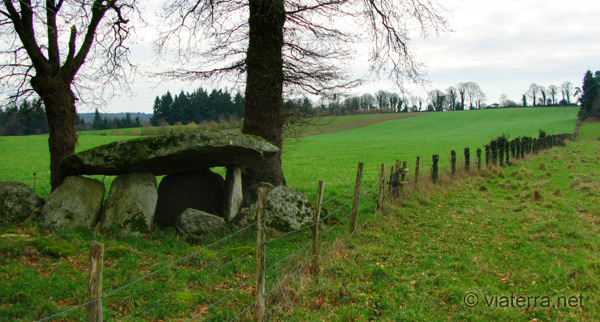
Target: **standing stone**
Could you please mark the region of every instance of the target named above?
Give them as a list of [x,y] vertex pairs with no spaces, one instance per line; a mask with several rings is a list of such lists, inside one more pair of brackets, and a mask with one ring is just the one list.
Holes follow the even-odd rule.
[[53,192],[50,195],[45,206],[42,211],[42,219],[40,223],[41,228],[52,231],[63,230],[70,230],[78,228],[93,229],[97,221],[105,194],[105,188],[103,184],[95,180],[77,176],[66,177],[63,183]]
[[166,175],[160,183],[158,190],[158,199],[155,216],[155,223],[162,227],[174,226],[178,216],[186,209],[191,208],[221,216],[223,208],[224,192],[224,180],[222,176],[213,172],[208,169],[203,169],[205,170]]
[[236,217],[239,212],[242,201],[243,201],[242,186],[241,167],[228,167],[225,182],[225,188],[224,190],[225,194],[223,214],[223,218],[227,221],[230,222]]
[[116,229],[124,235],[137,235],[149,233],[152,228],[156,206],[158,198],[157,185],[155,176],[149,173],[132,173],[128,174],[119,175],[113,182],[101,216],[101,226],[103,230]]
[[225,228],[225,222],[223,218],[195,209],[188,208],[178,216],[175,225],[177,232],[181,235],[186,235],[190,233],[217,233],[222,232]]
[[0,182],[0,225],[15,224],[25,221],[37,207],[43,206],[44,200],[36,195],[34,191],[25,183],[13,181],[6,181],[4,182]]
[[[299,192],[292,190],[285,186],[277,186],[267,192],[264,203],[265,219],[265,224],[269,227],[283,231],[290,231],[297,230],[312,223],[313,208],[306,196]],[[236,220],[238,226],[244,227],[256,221],[257,206],[255,203]]]

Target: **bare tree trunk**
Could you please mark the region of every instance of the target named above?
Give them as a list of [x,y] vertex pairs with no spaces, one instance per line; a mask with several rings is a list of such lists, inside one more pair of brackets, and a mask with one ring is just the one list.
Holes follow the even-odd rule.
[[75,102],[75,97],[70,87],[70,82],[62,80],[56,77],[41,77],[37,76],[31,79],[31,84],[33,88],[40,96],[45,106],[49,129],[49,140],[51,179],[51,188],[53,192],[63,181],[64,177],[60,168],[60,161],[65,157],[74,153],[77,142],[77,138],[74,125],[76,117]]
[[282,52],[283,40],[283,26],[285,19],[283,0],[250,0],[249,37],[249,44],[246,57],[247,75],[243,133],[256,135],[271,142],[280,148],[280,152],[274,157],[246,168],[243,175],[244,191],[253,190],[258,182],[268,182],[275,185],[286,184],[281,167],[281,150],[283,143],[282,135],[284,120],[282,108],[283,66]]

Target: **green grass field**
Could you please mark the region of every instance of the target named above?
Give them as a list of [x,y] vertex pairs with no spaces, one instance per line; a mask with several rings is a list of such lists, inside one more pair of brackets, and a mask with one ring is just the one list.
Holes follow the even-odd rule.
[[[526,135],[536,136],[541,128],[550,134],[571,133],[575,127],[577,107],[546,108],[508,109],[435,113],[408,113],[409,117],[399,118],[406,114],[347,116],[317,120],[315,126],[305,129],[310,133],[321,131],[329,134],[310,136],[299,139],[292,139],[284,146],[283,165],[288,185],[312,196],[320,179],[326,181],[330,190],[351,186],[358,162],[365,162],[365,168],[368,178],[374,179],[381,163],[393,163],[396,159],[409,161],[409,168],[417,156],[421,156],[423,169],[431,165],[431,154],[439,154],[442,160],[440,164],[447,166],[451,149],[455,149],[460,157],[464,148],[469,147],[474,150],[496,137],[504,134],[514,137]],[[41,197],[47,197],[49,193],[49,157],[46,135],[19,137],[0,137],[0,181],[17,180],[33,186],[35,172],[36,190]],[[112,136],[108,130],[103,132],[83,132],[79,137],[77,152],[118,140],[134,138],[130,136]],[[96,177],[109,183],[113,178]],[[108,135],[93,135],[103,133]]]
[[277,302],[281,311],[273,320],[280,321],[579,321],[600,321],[600,238],[600,212],[597,206],[600,202],[600,123],[584,124],[579,140],[528,158],[503,169],[494,169],[431,189],[425,193],[409,192],[399,204],[393,204],[359,233],[325,255],[321,273],[317,278],[306,273],[286,284],[290,296]]
[[[432,190],[421,197],[413,196],[401,207],[394,207],[380,217],[374,214],[372,202],[362,205],[360,222],[369,219],[371,224],[343,247],[335,248],[336,260],[326,264],[321,277],[312,281],[305,276],[300,288],[291,288],[290,295],[300,294],[301,302],[294,301],[290,312],[280,300],[274,308],[283,312],[273,318],[282,321],[332,320],[458,320],[515,320],[514,310],[476,308],[470,312],[460,305],[460,299],[467,290],[487,295],[515,292],[531,295],[583,293],[594,310],[540,313],[542,320],[598,320],[598,299],[591,293],[598,288],[598,212],[598,176],[586,177],[597,165],[599,127],[594,123],[581,131],[582,145],[570,145],[537,158],[502,171],[491,171],[483,178],[474,177],[445,191]],[[306,193],[313,201],[318,180],[326,181],[325,201],[337,195],[329,210],[351,199],[357,162],[366,162],[362,200],[373,200],[380,164],[409,159],[409,167],[417,155],[422,156],[421,170],[427,172],[434,152],[442,156],[442,165],[447,167],[450,150],[455,148],[460,156],[464,147],[475,149],[499,135],[536,135],[541,128],[550,134],[572,132],[576,121],[577,108],[541,108],[492,110],[423,114],[401,120],[391,116],[367,116],[369,127],[358,117],[340,117],[328,122],[335,128],[325,134],[290,140],[283,151],[284,170],[289,186]],[[0,227],[0,231],[27,233],[42,241],[46,238],[68,242],[76,248],[76,254],[59,260],[34,245],[11,245],[0,242],[0,321],[34,321],[85,302],[89,243],[95,239],[104,242],[113,255],[105,260],[104,290],[110,292],[219,239],[213,236],[182,240],[171,230],[156,230],[143,239],[81,232],[45,234],[31,221],[15,227]],[[166,269],[125,291],[117,292],[105,301],[105,319],[113,321],[180,321],[210,307],[210,313],[201,316],[207,321],[228,321],[253,300],[253,284],[242,284],[254,274],[255,259],[251,251],[235,255],[231,248],[253,245],[256,233],[250,229],[236,236]],[[0,180],[18,180],[33,185],[36,172],[36,191],[45,198],[49,193],[47,136],[0,137]],[[276,240],[267,246],[267,265],[273,265],[309,240],[308,230]],[[303,260],[295,256],[267,273],[267,286],[280,299],[275,282],[287,271]],[[80,135],[78,151],[128,137],[86,134]],[[325,227],[342,220],[332,234],[339,237],[347,231],[346,222],[336,216]],[[58,319],[62,321],[79,321],[85,313],[80,309]],[[530,203],[532,189],[538,189],[543,199]],[[568,161],[583,164],[571,172],[564,163]],[[214,307],[208,306],[230,292],[234,294]],[[545,162],[546,171],[539,170],[539,162]],[[108,184],[113,178],[97,177]],[[563,196],[551,195],[559,188]],[[553,160],[554,155],[560,155],[564,160]],[[522,314],[522,319],[539,316]],[[126,252],[114,256],[123,246]]]

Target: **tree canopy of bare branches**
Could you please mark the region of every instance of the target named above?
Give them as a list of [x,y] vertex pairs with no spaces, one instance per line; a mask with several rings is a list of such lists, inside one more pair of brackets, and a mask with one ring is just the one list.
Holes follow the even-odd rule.
[[[127,18],[135,9],[135,0],[48,0],[44,1],[18,0],[5,0],[0,6],[0,84],[10,99],[14,101],[32,96],[39,98],[44,104],[49,125],[49,145],[51,156],[51,185],[54,190],[62,181],[59,163],[64,156],[74,153],[77,140],[74,125],[76,115],[75,101],[81,97],[76,96],[73,90],[79,93],[89,88],[91,95],[96,95],[99,88],[110,86],[121,87],[117,83],[126,75],[127,56],[129,49],[124,45],[132,30]],[[93,81],[87,84],[81,80],[86,76]],[[79,73],[85,63],[88,73]]]
[[[392,79],[398,84],[423,81],[423,67],[416,59],[409,46],[409,34],[415,31],[426,37],[432,32],[439,32],[448,30],[443,8],[432,0],[223,0],[166,0],[163,12],[167,25],[155,47],[167,57],[169,53],[175,53],[178,66],[162,73],[163,76],[187,79],[229,77],[240,83],[245,74],[245,96],[244,133],[258,135],[282,147],[282,128],[286,117],[282,113],[282,93],[296,91],[321,94],[358,85],[361,80],[352,76],[350,72],[356,48],[369,44],[370,69],[377,75],[383,75]],[[280,155],[273,160],[251,167],[252,174],[245,176],[245,181],[266,181],[277,184],[285,183],[281,169]]]

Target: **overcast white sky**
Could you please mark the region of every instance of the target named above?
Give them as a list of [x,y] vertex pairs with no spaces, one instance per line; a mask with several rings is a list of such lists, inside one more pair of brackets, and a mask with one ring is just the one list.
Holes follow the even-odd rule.
[[[531,83],[547,86],[552,85],[560,86],[566,80],[580,87],[586,69],[600,70],[600,24],[597,17],[600,12],[600,0],[503,0],[493,1],[471,0],[442,0],[443,5],[450,10],[448,17],[453,32],[437,36],[433,35],[427,40],[412,38],[411,43],[418,59],[428,66],[428,78],[431,82],[430,88],[443,90],[460,82],[472,81],[478,83],[488,98],[487,104],[498,102],[501,94],[507,94],[510,99],[519,102]],[[118,97],[111,100],[103,111],[110,113],[130,111],[152,113],[152,106],[155,96],[164,94],[168,90],[175,94],[183,90],[192,90],[201,86],[207,90],[217,85],[204,82],[161,82],[142,73],[135,76],[132,87],[134,97]],[[140,71],[157,70],[157,62],[150,49],[151,36],[132,47],[132,56],[140,65]],[[364,85],[353,92],[360,94],[367,92],[373,93],[380,89],[395,91],[390,81],[379,80]],[[413,88],[414,94],[426,97],[425,89]],[[79,112],[88,112],[90,108],[80,105]],[[219,84],[222,88],[228,84]]]

